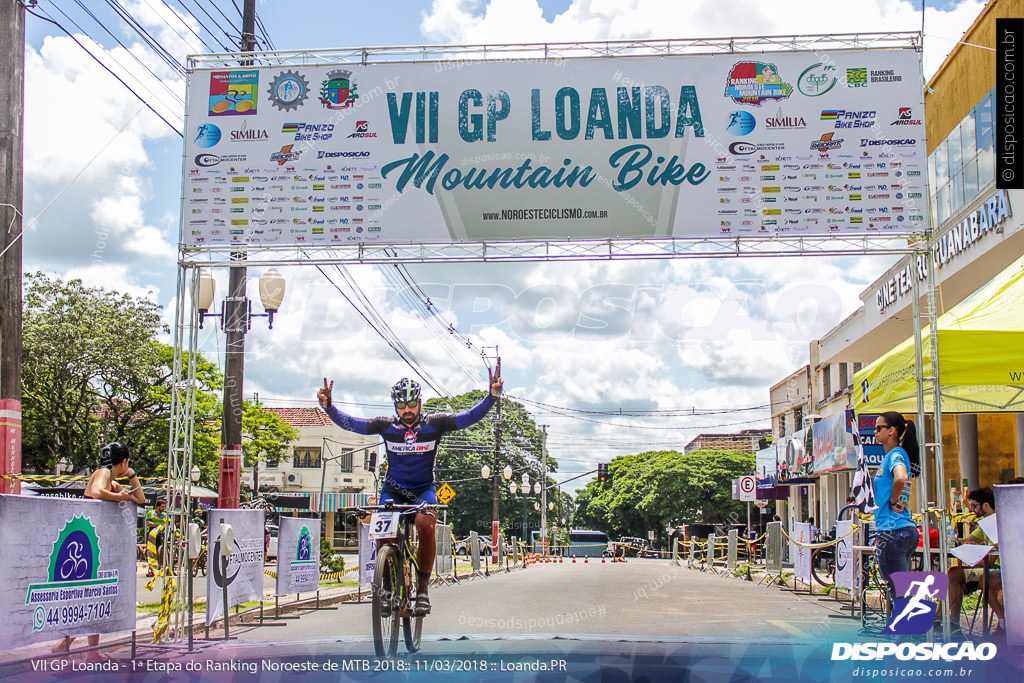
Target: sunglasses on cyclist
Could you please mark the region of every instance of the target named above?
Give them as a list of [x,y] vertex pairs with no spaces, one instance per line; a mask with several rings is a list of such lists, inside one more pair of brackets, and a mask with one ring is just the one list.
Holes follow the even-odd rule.
[[396,409],[401,410],[407,407],[412,408],[418,407],[420,403],[419,398],[414,400],[406,401],[396,401],[395,404]]

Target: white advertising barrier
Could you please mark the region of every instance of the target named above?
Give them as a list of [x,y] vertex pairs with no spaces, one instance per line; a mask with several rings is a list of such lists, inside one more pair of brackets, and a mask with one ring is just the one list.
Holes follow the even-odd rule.
[[[227,584],[228,608],[250,600],[263,600],[263,576],[265,548],[264,543],[264,510],[224,509],[213,508],[208,513],[209,524],[208,531],[210,542],[207,557],[207,597],[206,624],[210,625],[223,614],[222,586]],[[220,526],[223,522],[233,527],[234,537],[225,577],[222,564],[220,534]]]
[[852,591],[856,588],[859,581],[860,571],[860,553],[854,553],[852,549],[856,542],[857,535],[849,535],[856,523],[848,520],[841,520],[836,522],[836,536],[838,540],[835,546],[835,582],[837,587],[848,589]]
[[194,69],[188,75],[181,237],[183,247],[276,244],[319,246],[373,242],[412,243],[852,233],[925,230],[925,157],[920,52],[908,48],[722,55],[674,55],[483,62],[381,63]]
[[277,557],[276,595],[280,595],[318,590],[320,570],[320,548],[321,526],[320,520],[288,517],[281,517],[280,522]]
[[376,552],[376,543],[369,539],[369,523],[359,523],[359,544],[358,548],[359,566],[359,586],[371,585],[373,581],[375,572]]
[[92,634],[134,630],[136,625],[136,505],[83,499],[62,499],[0,495],[0,571],[0,602],[4,607],[4,617],[0,622],[0,651],[40,641],[57,640],[66,635]]
[[999,559],[1002,577],[1007,639],[1009,645],[1024,645],[1024,484],[994,486],[999,543]]
[[769,573],[781,573],[783,564],[783,559],[784,537],[782,534],[782,522],[769,522],[766,528],[767,535],[766,550],[766,565]]
[[[790,542],[790,553],[793,561],[795,576],[806,583],[811,583],[811,560],[812,550],[808,548],[802,547],[796,543]],[[811,542],[810,524],[805,522],[799,522],[793,524],[792,538],[796,541],[800,543],[806,544]]]
[[434,571],[439,576],[447,576],[454,573],[453,538],[450,526],[439,524],[435,526],[436,532],[436,551],[434,563]]

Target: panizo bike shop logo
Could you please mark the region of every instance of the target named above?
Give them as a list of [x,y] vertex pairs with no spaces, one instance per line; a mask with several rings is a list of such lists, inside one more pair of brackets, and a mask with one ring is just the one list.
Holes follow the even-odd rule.
[[945,599],[948,589],[948,576],[941,572],[896,572],[891,575],[895,588],[892,618],[882,633],[889,634],[916,635],[927,633],[932,627],[939,601]]
[[[99,543],[95,527],[87,518],[76,516],[63,527],[52,547],[48,567],[46,581],[29,586],[26,598],[26,605],[36,605],[33,617],[33,631],[67,622],[56,608],[80,601],[117,595],[118,570],[101,571]],[[97,610],[90,610],[91,619],[106,616]]]

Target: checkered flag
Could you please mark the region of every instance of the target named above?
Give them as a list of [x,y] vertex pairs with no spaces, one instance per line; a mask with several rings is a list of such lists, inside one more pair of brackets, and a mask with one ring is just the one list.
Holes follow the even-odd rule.
[[875,502],[873,487],[873,481],[869,472],[864,450],[859,435],[854,433],[854,441],[857,454],[857,467],[853,478],[852,491],[854,502],[863,513],[870,513],[877,509]]

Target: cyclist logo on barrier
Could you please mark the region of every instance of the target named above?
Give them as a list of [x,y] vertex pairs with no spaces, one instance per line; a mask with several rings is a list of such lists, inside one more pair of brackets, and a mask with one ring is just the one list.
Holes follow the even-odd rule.
[[925,633],[932,628],[939,600],[945,599],[948,588],[948,576],[940,572],[896,572],[891,575],[895,588],[895,597],[891,620],[883,633],[890,634],[916,635]]

